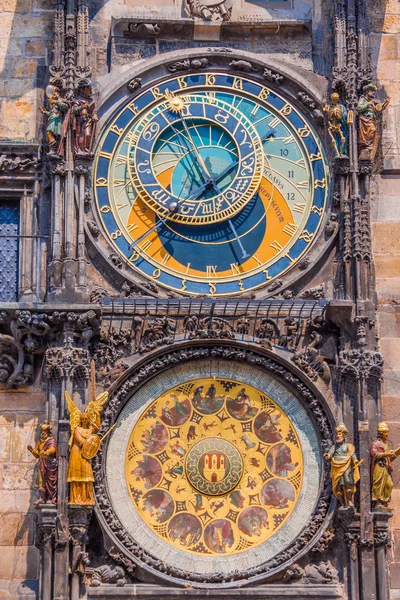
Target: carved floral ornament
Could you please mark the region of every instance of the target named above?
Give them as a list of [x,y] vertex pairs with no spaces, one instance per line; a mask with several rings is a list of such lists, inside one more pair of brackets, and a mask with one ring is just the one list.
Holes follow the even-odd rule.
[[[95,490],[99,520],[112,544],[127,557],[145,569],[158,572],[158,578],[183,584],[188,581],[197,586],[204,587],[210,584],[221,583],[233,585],[236,580],[261,581],[285,569],[313,547],[322,536],[330,520],[334,506],[330,504],[330,497],[326,490],[329,479],[326,472],[314,510],[300,536],[296,536],[291,543],[269,560],[254,564],[247,568],[230,572],[194,573],[180,568],[179,563],[168,564],[146,549],[132,537],[120,520],[115,510],[109,485],[106,481],[106,460],[109,447],[105,445],[100,450],[94,462]],[[211,344],[178,350],[142,363],[135,372],[130,375],[111,397],[104,411],[104,418],[99,436],[118,420],[118,415],[138,389],[163,371],[195,361],[214,360],[239,362],[238,368],[252,368],[272,375],[295,393],[311,418],[319,438],[319,443],[324,450],[330,446],[332,438],[332,418],[324,402],[288,368],[270,356],[238,347]]]

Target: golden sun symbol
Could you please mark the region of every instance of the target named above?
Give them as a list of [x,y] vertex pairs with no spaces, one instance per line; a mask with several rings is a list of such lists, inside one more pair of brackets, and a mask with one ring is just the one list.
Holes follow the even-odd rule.
[[184,107],[185,103],[182,97],[178,97],[176,96],[167,89],[165,92],[165,96],[167,100],[168,104],[169,107],[171,111],[177,114],[181,113]]

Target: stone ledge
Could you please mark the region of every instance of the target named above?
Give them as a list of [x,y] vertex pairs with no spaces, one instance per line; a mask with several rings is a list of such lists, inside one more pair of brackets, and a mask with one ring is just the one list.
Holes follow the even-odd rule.
[[343,591],[339,586],[327,585],[300,585],[282,584],[235,589],[229,588],[218,589],[180,588],[164,587],[153,585],[138,584],[140,585],[128,585],[121,587],[103,585],[96,588],[88,587],[87,597],[106,600],[113,598],[143,598],[151,600],[168,599],[175,600],[179,597],[194,598],[202,598],[206,596],[208,600],[215,600],[222,598],[229,600],[238,598],[282,600],[290,598],[298,600],[313,599],[317,600],[343,598]]

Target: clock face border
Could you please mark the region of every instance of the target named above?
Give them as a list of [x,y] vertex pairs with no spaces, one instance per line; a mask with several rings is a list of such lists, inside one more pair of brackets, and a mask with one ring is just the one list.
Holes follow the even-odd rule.
[[[232,73],[219,67],[218,72],[189,72],[183,74],[153,79],[132,98],[120,102],[117,113],[108,108],[107,123],[103,130],[99,148],[103,147],[104,139],[114,137],[118,142],[120,130],[118,119],[128,111],[134,116],[129,107],[136,104],[140,98],[149,98],[149,93],[155,102],[159,99],[154,96],[154,86],[171,88],[171,82],[176,82],[176,91],[182,93],[181,85],[185,85],[186,78],[215,77],[219,74],[239,86],[250,85],[252,89],[269,90],[269,94],[279,99],[280,105],[285,111],[291,111],[289,115],[282,114],[283,119],[297,119],[298,129],[306,128],[304,142],[309,154],[317,154],[315,143],[321,154],[320,169],[311,184],[315,193],[312,205],[314,212],[306,214],[318,222],[311,228],[304,227],[304,242],[302,250],[289,258],[283,254],[278,261],[273,263],[273,269],[266,273],[261,273],[267,269],[261,269],[257,272],[252,271],[251,278],[258,277],[253,286],[248,284],[249,276],[244,284],[238,273],[237,266],[231,264],[232,273],[223,281],[231,286],[221,292],[219,288],[219,280],[213,281],[211,276],[205,283],[206,287],[194,289],[182,282],[184,278],[180,273],[179,284],[170,285],[161,275],[165,273],[170,280],[173,275],[159,262],[148,262],[146,270],[141,272],[133,269],[128,259],[134,253],[132,248],[125,248],[125,254],[121,252],[121,245],[129,246],[129,240],[122,241],[122,237],[110,239],[112,233],[111,229],[118,230],[119,225],[111,211],[107,215],[96,210],[96,220],[99,216],[106,217],[111,225],[107,225],[111,233],[108,238],[101,234],[100,239],[92,242],[105,254],[110,247],[120,255],[123,262],[123,279],[137,283],[148,281],[158,286],[160,294],[166,296],[168,289],[183,295],[232,296],[254,291],[257,297],[267,297],[276,290],[277,279],[282,290],[304,275],[308,270],[307,265],[297,268],[306,254],[310,257],[309,264],[315,264],[327,250],[332,243],[332,239],[328,240],[323,235],[323,225],[328,219],[330,208],[329,166],[321,137],[318,133],[318,125],[312,118],[306,117],[293,96],[293,89],[290,94],[285,87],[279,90],[272,84],[257,80],[254,75]],[[104,178],[94,177],[100,187],[105,187]],[[104,161],[109,162],[110,158],[109,154],[99,157]],[[108,206],[104,198],[100,208]],[[103,218],[101,230],[105,230]],[[98,167],[99,155],[95,163]],[[95,175],[102,175],[97,170]],[[110,133],[114,127],[115,133]]]
[[[193,587],[207,589],[211,586],[226,587],[235,587],[239,581],[250,583],[260,583],[283,570],[306,554],[321,537],[332,517],[335,503],[324,491],[329,481],[329,472],[323,468],[321,454],[330,447],[334,434],[333,401],[327,401],[312,383],[305,384],[284,358],[239,344],[227,344],[231,350],[227,354],[224,349],[211,343],[206,343],[201,346],[192,347],[189,343],[184,349],[166,352],[162,356],[144,359],[129,372],[114,389],[112,407],[104,419],[102,429],[106,432],[115,422],[119,424],[101,448],[95,459],[94,469],[97,474],[95,485],[97,504],[96,513],[100,524],[112,544],[134,562],[154,580],[183,584],[189,582]],[[207,375],[211,377],[230,374],[235,379],[248,381],[250,386],[255,383],[254,376],[272,382],[272,388],[285,390],[284,395],[293,399],[294,414],[286,404],[299,433],[296,407],[307,415],[300,428],[303,432],[300,437],[306,463],[310,461],[310,452],[321,464],[319,482],[315,476],[311,495],[302,507],[310,516],[305,518],[300,536],[284,542],[285,549],[274,554],[265,561],[256,560],[253,566],[245,565],[227,575],[228,565],[224,567],[223,572],[207,568],[203,573],[192,572],[192,562],[188,572],[183,570],[175,560],[165,563],[148,543],[143,546],[141,535],[131,534],[130,520],[126,521],[126,503],[119,492],[120,483],[115,487],[115,479],[124,478],[125,468],[122,460],[124,441],[128,442],[133,425],[158,393],[163,393],[157,381],[164,376],[164,383],[167,389],[176,382],[168,380],[166,371],[171,372],[171,367],[176,381],[193,379],[193,373],[201,378]],[[130,425],[125,427],[126,419],[121,416],[130,414]],[[144,393],[153,382],[153,395]],[[311,429],[313,442],[309,443]],[[273,389],[269,389],[269,393],[274,395]]]

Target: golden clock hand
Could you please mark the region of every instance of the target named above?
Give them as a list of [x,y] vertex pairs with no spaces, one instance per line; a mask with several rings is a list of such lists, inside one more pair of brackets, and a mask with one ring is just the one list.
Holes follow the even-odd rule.
[[[155,231],[164,223],[168,220],[169,216],[168,214],[167,216],[163,217],[152,227],[148,231],[143,234],[136,240],[129,245],[129,248],[132,249],[139,244],[150,234]],[[172,202],[169,209],[171,214],[175,214],[178,210],[180,205],[184,203],[185,201],[190,200],[196,199],[195,195],[200,189],[203,190],[206,186],[202,186],[191,195],[187,197],[181,199],[177,202]]]

